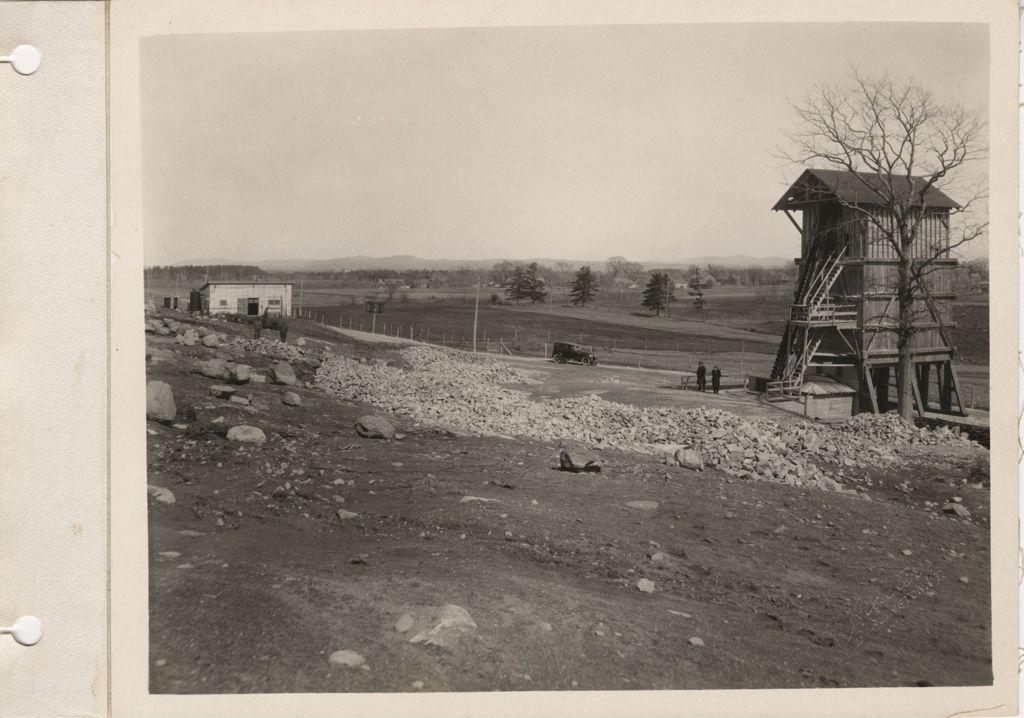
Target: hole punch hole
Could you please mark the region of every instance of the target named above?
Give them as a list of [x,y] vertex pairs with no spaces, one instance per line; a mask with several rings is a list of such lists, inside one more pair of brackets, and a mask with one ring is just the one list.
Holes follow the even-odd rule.
[[30,646],[34,645],[40,641],[42,636],[42,625],[40,620],[33,616],[23,616],[16,619],[12,627],[0,627],[0,635],[5,634],[11,635],[16,642],[25,646]]
[[22,75],[30,75],[37,71],[41,63],[41,54],[34,46],[28,45],[19,45],[7,56],[0,57],[0,62],[6,62],[10,64],[15,71]]

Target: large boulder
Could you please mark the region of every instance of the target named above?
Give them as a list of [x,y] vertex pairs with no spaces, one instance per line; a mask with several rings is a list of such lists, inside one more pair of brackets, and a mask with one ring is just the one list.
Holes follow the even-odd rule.
[[942,506],[942,511],[956,516],[960,518],[969,518],[971,515],[970,511],[960,503],[956,502],[948,502]]
[[297,383],[297,379],[293,368],[286,362],[282,361],[278,361],[271,366],[270,371],[273,382],[277,384],[288,385],[293,385]]
[[232,373],[224,360],[218,359],[211,359],[204,361],[197,362],[192,366],[192,371],[207,377],[220,380],[229,381],[232,379]]
[[238,384],[244,384],[249,382],[252,378],[252,367],[244,364],[236,364],[230,367],[231,381]]
[[169,385],[161,381],[151,381],[147,383],[146,401],[147,418],[158,421],[174,421],[177,411],[172,389]]
[[147,484],[147,488],[148,492],[156,501],[169,504],[175,503],[176,499],[172,491],[166,488],[151,484]]
[[703,457],[700,451],[690,448],[680,448],[675,452],[674,459],[677,464],[684,468],[695,471],[703,471],[704,467]]
[[202,344],[207,347],[216,347],[220,343],[219,339],[217,335],[213,333],[206,333],[202,338]]
[[355,424],[355,430],[361,436],[365,438],[386,439],[393,439],[396,432],[394,425],[389,421],[382,417],[374,415],[366,415],[358,418]]
[[452,604],[448,604],[441,607],[434,618],[436,622],[433,627],[410,638],[410,643],[430,645],[445,648],[450,647],[463,636],[477,630],[477,625],[466,609],[460,606]]
[[155,363],[172,359],[175,354],[173,351],[167,349],[156,347],[146,349],[146,358],[151,362]]
[[282,397],[282,401],[285,405],[292,406],[301,406],[301,399],[300,395],[291,391],[289,391],[284,393]]
[[251,426],[241,425],[230,428],[227,433],[227,439],[233,441],[261,444],[266,441],[266,437],[264,433],[261,429]]
[[571,452],[565,448],[561,448],[559,454],[559,468],[564,471],[579,472],[601,472],[601,467],[600,462],[595,458],[583,455],[575,450]]
[[227,385],[214,385],[209,387],[209,393],[217,398],[228,399],[232,398],[236,391],[234,387]]

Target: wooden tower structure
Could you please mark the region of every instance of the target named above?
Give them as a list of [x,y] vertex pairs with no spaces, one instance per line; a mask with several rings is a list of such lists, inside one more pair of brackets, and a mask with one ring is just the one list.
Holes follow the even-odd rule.
[[[790,314],[768,385],[768,399],[799,398],[806,379],[818,373],[855,389],[852,413],[889,411],[895,392],[898,363],[896,331],[899,309],[896,291],[899,263],[895,250],[880,227],[894,226],[872,186],[882,181],[876,174],[807,168],[772,209],[784,212],[801,234],[799,275]],[[916,411],[965,415],[953,360],[954,353],[949,309],[957,260],[949,256],[949,215],[958,205],[945,194],[931,187],[925,194],[918,234],[911,253],[914,258],[930,260],[924,289],[915,295],[911,349],[915,372],[912,383]],[[802,222],[793,216],[800,211]]]

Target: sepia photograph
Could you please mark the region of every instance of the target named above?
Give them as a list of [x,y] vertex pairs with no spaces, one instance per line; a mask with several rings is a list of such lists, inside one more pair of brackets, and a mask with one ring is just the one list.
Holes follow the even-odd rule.
[[145,360],[149,693],[157,694],[391,693],[886,688],[993,686],[990,419],[990,244],[1014,239],[990,236],[990,26],[980,22],[736,22],[429,27],[150,34],[138,39],[138,113],[144,312]]

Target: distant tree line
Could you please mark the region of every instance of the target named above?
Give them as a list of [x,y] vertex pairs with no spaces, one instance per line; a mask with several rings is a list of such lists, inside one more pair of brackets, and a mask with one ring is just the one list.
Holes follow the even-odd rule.
[[[350,284],[378,285],[386,288],[472,287],[481,282],[506,290],[506,297],[512,301],[541,301],[546,294],[556,288],[571,291],[581,267],[565,261],[556,262],[551,266],[534,262],[528,263],[500,260],[489,270],[465,267],[450,269],[373,269],[274,271],[243,264],[152,266],[144,269],[145,282],[177,282],[184,286],[198,286],[207,281],[333,281]],[[689,269],[647,269],[641,264],[616,255],[605,260],[600,270],[588,265],[588,285],[596,289],[637,289],[651,272],[668,275],[677,285],[686,284],[692,275]],[[715,284],[760,286],[792,283],[796,275],[795,266],[765,267],[734,267],[711,264],[704,273],[707,288]],[[592,301],[589,293],[585,302]]]

